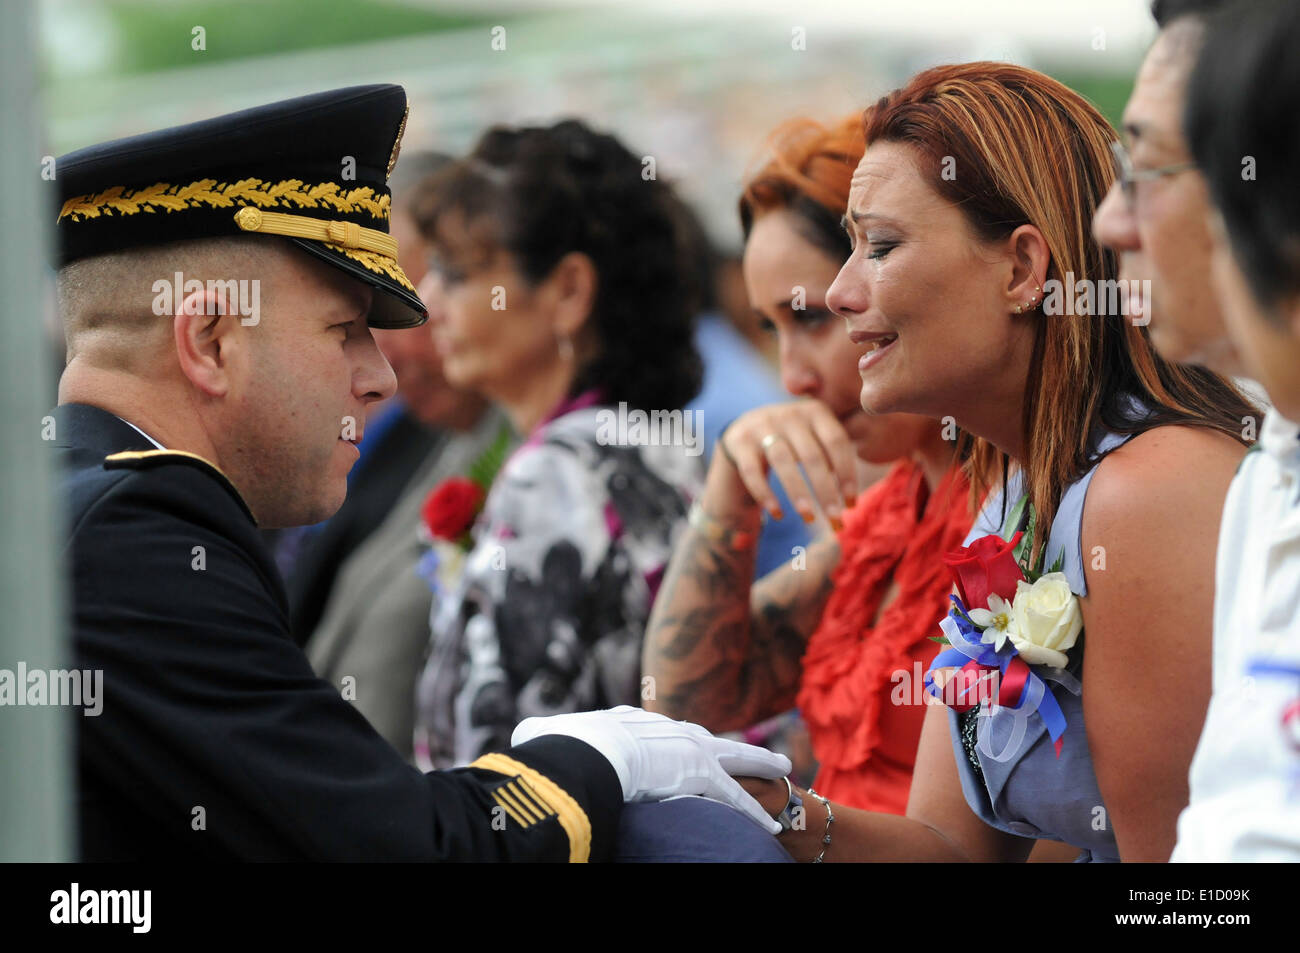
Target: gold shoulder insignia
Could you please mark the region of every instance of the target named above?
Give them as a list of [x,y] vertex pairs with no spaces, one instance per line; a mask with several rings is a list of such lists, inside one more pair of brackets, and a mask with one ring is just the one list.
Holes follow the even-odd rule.
[[145,451],[125,451],[112,454],[106,457],[103,462],[104,469],[147,469],[172,464],[188,465],[201,470],[216,478],[232,495],[255,526],[257,521],[252,512],[229,477],[216,465],[199,455],[185,451],[161,449]]
[[478,758],[468,767],[491,771],[512,778],[492,791],[493,798],[520,827],[526,828],[552,817],[556,818],[568,837],[570,848],[569,862],[584,863],[589,860],[592,834],[590,819],[575,799],[551,779],[525,764],[500,753],[491,753]]

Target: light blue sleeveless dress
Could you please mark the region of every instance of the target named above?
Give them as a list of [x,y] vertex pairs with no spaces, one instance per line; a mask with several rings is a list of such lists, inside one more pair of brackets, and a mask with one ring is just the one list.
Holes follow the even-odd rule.
[[[1045,679],[1046,688],[1052,691],[1067,722],[1059,760],[1043,719],[1035,712],[1026,719],[1024,736],[1013,751],[1005,751],[1016,727],[1014,714],[1004,709],[976,715],[977,708],[962,717],[949,710],[951,735],[964,796],[974,813],[994,828],[1025,837],[1058,840],[1081,848],[1077,862],[1119,862],[1119,852],[1095,776],[1086,733],[1081,695],[1060,683]],[[1093,443],[1093,466],[1064,492],[1048,538],[1045,565],[1051,565],[1063,554],[1063,571],[1075,595],[1087,595],[1081,539],[1081,519],[1087,491],[1101,456],[1126,442],[1132,435],[1103,431]],[[976,520],[965,545],[982,536],[999,534],[1004,511],[1002,492],[992,494]],[[1086,630],[1073,651],[1065,680],[1079,687]],[[1022,475],[1018,470],[1008,480],[1007,497],[1012,505],[1024,494]],[[969,751],[962,737],[963,727],[978,744]],[[1007,758],[1000,761],[986,754],[986,750]],[[972,757],[979,759],[980,771],[972,765]],[[1035,667],[1040,676],[1050,670]]]

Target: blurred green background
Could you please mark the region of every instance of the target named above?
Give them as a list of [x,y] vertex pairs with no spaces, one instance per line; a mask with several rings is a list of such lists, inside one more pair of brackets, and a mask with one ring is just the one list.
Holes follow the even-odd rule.
[[[826,0],[668,0],[650,5],[617,2],[379,0],[43,0],[37,4],[41,32],[40,74],[49,138],[42,153],[55,154],[101,140],[325,88],[368,82],[399,82],[406,86],[413,106],[404,147],[460,152],[489,124],[579,116],[621,135],[633,149],[655,157],[660,175],[673,179],[700,210],[713,237],[725,249],[739,246],[733,205],[746,171],[761,160],[764,137],[780,121],[795,114],[830,119],[860,109],[919,69],[942,61],[1005,59],[1042,69],[1083,93],[1117,123],[1142,51],[1153,34],[1146,0],[1095,0],[1073,3],[1032,0],[916,0],[903,6]],[[196,26],[202,28],[202,49],[195,49]]]
[[310,4],[297,0],[261,0],[243,3],[205,1],[160,3],[141,0],[109,1],[95,4],[119,38],[113,66],[122,73],[140,73],[194,65],[193,49],[175,42],[175,37],[189,34],[194,24],[205,25],[209,44],[207,62],[263,56],[469,27],[489,22],[490,16],[369,0],[340,0]]

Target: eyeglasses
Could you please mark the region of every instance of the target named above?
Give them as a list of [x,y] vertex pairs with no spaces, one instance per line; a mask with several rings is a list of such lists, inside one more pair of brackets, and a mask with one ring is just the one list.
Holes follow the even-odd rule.
[[1140,181],[1149,181],[1196,168],[1195,163],[1190,161],[1149,169],[1134,169],[1130,155],[1122,142],[1112,141],[1110,145],[1116,164],[1117,179],[1128,208],[1132,210],[1136,204],[1136,183]]

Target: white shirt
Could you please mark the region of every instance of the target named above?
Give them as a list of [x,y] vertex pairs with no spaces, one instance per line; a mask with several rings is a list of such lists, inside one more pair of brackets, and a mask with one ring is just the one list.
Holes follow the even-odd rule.
[[129,426],[151,443],[158,449],[166,449],[153,438],[131,422],[119,417],[120,420]]
[[1172,861],[1300,861],[1300,428],[1271,411],[1264,419],[1257,450],[1247,454],[1227,494],[1218,544],[1213,634],[1213,690],[1203,731],[1190,769],[1190,803],[1181,813]]

